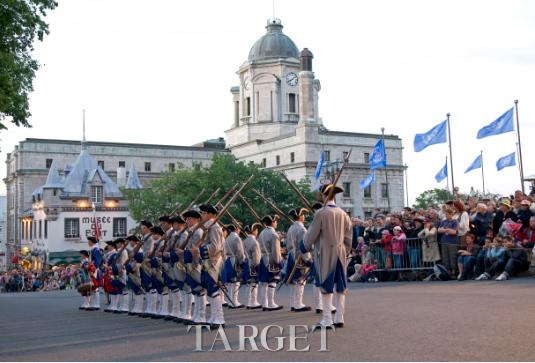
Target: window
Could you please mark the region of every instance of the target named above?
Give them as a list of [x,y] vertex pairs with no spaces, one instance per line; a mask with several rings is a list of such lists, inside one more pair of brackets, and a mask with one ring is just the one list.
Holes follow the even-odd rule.
[[42,237],[42,220],[39,220],[39,239],[43,238]]
[[350,152],[344,151],[343,154],[343,159],[344,161],[347,157],[349,153]]
[[250,97],[247,97],[246,100],[246,105],[245,114],[246,116],[250,116],[251,114],[251,106]]
[[64,221],[64,237],[67,238],[78,238],[80,237],[79,230],[79,219],[77,218],[66,218]]
[[364,189],[364,197],[367,198],[371,198],[372,194],[371,189],[371,185],[370,185]]
[[119,161],[119,167],[125,167],[125,161]]
[[263,158],[261,164],[262,167],[266,167],[267,164],[266,159],[267,158]]
[[33,223],[31,220],[29,223],[30,237],[29,239],[31,239],[29,240],[33,239]]
[[102,160],[100,160],[96,163],[98,163],[98,166],[104,170],[104,161]]
[[294,93],[289,93],[288,95],[289,97],[288,112],[291,113],[296,113],[296,94]]
[[295,154],[296,153],[292,152],[290,154],[290,162],[293,163],[295,162]]
[[37,225],[36,221],[33,221],[33,234],[32,239],[35,238],[37,238]]
[[330,158],[330,150],[324,150],[324,161],[328,162],[328,161],[332,160]]
[[46,168],[49,169],[51,167],[53,159],[46,159]]
[[372,217],[372,211],[365,211],[364,213],[365,219],[373,218]]
[[343,185],[344,190],[343,195],[344,198],[349,198],[351,197],[351,193],[350,191],[351,187],[351,183],[349,182],[344,182]]
[[389,195],[388,190],[388,184],[384,183],[382,183],[381,186],[381,194],[382,198],[388,198]]
[[48,222],[46,219],[44,222],[44,239],[48,239]]
[[150,172],[151,170],[151,163],[149,162],[145,162],[144,167],[145,172]]
[[91,201],[96,204],[102,204],[103,200],[103,187],[101,186],[92,186],[91,189]]
[[365,164],[369,164],[370,153],[364,153],[364,162]]
[[276,157],[276,165],[280,165],[280,157],[278,154]]
[[175,170],[175,164],[173,163],[169,163],[168,166],[169,172],[174,172]]
[[127,219],[125,218],[113,218],[113,237],[122,237],[126,236],[126,231]]

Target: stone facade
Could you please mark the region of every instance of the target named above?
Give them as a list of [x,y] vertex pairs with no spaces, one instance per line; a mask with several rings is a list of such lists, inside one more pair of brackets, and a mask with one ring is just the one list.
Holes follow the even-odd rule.
[[[18,144],[12,153],[7,154],[6,166],[8,174],[4,180],[7,192],[7,224],[6,228],[7,252],[8,258],[21,248],[23,243],[35,242],[35,246],[43,244],[39,239],[24,233],[25,223],[29,224],[40,213],[33,200],[32,195],[37,189],[45,184],[53,161],[57,168],[59,176],[63,178],[70,170],[80,154],[81,148],[81,141],[38,139],[26,139]],[[184,168],[191,168],[195,163],[207,166],[211,164],[214,153],[229,153],[225,148],[224,139],[208,140],[194,146],[177,146],[100,142],[86,142],[87,151],[109,176],[120,185],[125,185],[132,164],[138,172],[141,183],[145,183],[153,179],[160,177],[161,173]],[[125,200],[122,205],[117,207],[125,211],[129,211]],[[76,208],[72,201],[66,201],[70,206]],[[63,233],[63,225],[59,226],[59,233]],[[56,228],[49,227],[50,232]],[[42,225],[44,229],[44,219]]]
[[341,206],[353,216],[370,216],[374,209],[399,210],[404,206],[404,171],[401,139],[394,135],[384,135],[388,166],[388,186],[384,169],[376,171],[376,182],[366,191],[359,189],[358,182],[370,173],[368,159],[377,141],[383,135],[332,131],[327,129],[319,115],[318,102],[321,86],[312,69],[313,54],[306,48],[299,53],[293,42],[283,33],[280,19],[267,21],[266,34],[253,45],[248,58],[238,69],[239,86],[231,87],[235,113],[231,128],[226,133],[227,146],[238,160],[257,163],[271,169],[285,172],[290,179],[312,181],[318,160],[322,150],[328,155],[321,180],[326,181],[333,176],[341,165],[346,152],[353,151],[340,181],[349,190],[338,199]]

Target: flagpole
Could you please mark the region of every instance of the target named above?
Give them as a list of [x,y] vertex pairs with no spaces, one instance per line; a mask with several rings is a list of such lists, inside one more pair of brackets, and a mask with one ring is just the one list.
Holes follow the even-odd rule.
[[382,127],[381,130],[382,134],[382,138],[384,150],[385,162],[385,169],[384,167],[385,174],[386,184],[387,200],[388,212],[391,212],[390,201],[389,184],[388,179],[386,155],[386,145],[384,139],[384,127]]
[[453,168],[452,149],[451,131],[450,124],[450,112],[445,115],[447,116],[448,132],[449,149],[450,155],[450,162],[451,170],[450,170],[452,182],[452,193],[455,198],[455,188],[454,177]]
[[408,167],[406,163],[404,166],[405,176],[405,180],[406,198],[406,206],[409,207],[409,194],[408,189],[409,191],[408,184],[408,170],[407,172]]
[[519,164],[521,183],[521,189],[524,194],[525,194],[524,181],[523,164],[522,157],[521,144],[520,129],[519,125],[518,108],[518,100],[514,100],[515,105],[515,109],[517,126],[518,146],[519,160]]
[[[447,187],[448,191],[450,190],[449,185],[449,176],[447,176],[446,179],[447,183]],[[446,155],[445,161],[446,167],[448,163],[448,158]]]
[[482,195],[484,196],[485,194],[485,181],[484,174],[483,157],[483,152],[481,149],[481,163],[482,177],[483,193]]

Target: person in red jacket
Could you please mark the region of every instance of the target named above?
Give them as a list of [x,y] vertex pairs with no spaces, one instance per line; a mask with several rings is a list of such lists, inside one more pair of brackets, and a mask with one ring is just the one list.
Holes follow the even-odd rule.
[[531,216],[529,221],[529,225],[525,228],[521,230],[520,237],[520,242],[524,248],[533,248],[535,245],[535,216]]

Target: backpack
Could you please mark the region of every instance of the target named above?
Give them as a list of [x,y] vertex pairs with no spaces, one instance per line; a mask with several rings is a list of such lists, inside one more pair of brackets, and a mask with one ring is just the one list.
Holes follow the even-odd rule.
[[437,280],[444,281],[448,281],[452,279],[451,275],[450,274],[444,266],[440,264],[435,264],[433,268],[433,273]]

